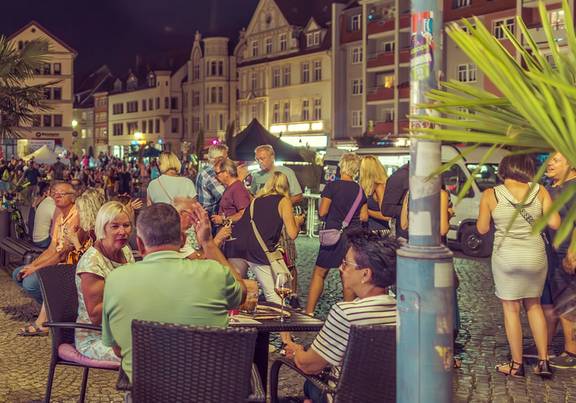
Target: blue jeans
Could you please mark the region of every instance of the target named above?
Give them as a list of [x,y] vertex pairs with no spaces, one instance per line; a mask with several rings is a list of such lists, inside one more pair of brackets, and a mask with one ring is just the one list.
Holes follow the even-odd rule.
[[33,273],[33,274],[23,279],[19,279],[18,275],[25,266],[20,266],[13,271],[12,276],[13,280],[20,286],[23,288],[26,293],[34,299],[40,304],[42,304],[43,300],[40,286],[37,273]]
[[310,399],[315,403],[327,403],[327,400],[323,392],[319,389],[313,384],[310,381],[306,380],[303,387],[306,398]]
[[33,242],[34,245],[40,248],[45,249],[50,245],[51,241],[51,237],[49,235],[49,237],[42,241],[37,242]]

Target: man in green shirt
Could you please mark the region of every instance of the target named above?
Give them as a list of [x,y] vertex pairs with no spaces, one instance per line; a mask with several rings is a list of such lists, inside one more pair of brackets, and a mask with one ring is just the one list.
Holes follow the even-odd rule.
[[132,377],[132,348],[131,323],[134,319],[191,325],[225,327],[228,323],[228,310],[236,308],[244,301],[246,294],[245,286],[235,270],[231,270],[228,263],[212,239],[208,215],[199,204],[187,211],[193,219],[198,239],[207,259],[192,260],[183,257],[179,252],[182,243],[179,214],[170,204],[158,203],[146,208],[140,212],[137,222],[137,244],[144,261],[122,266],[116,269],[106,278],[102,318],[102,339],[104,344],[113,347],[117,355],[122,358],[122,367],[131,381]]

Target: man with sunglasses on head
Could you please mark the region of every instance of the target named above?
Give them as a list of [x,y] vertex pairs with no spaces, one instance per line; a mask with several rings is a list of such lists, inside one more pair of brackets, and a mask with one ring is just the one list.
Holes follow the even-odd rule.
[[[54,200],[56,210],[54,224],[50,244],[46,250],[30,263],[24,266],[18,267],[12,274],[13,279],[23,288],[25,292],[35,299],[38,303],[42,303],[42,296],[39,281],[36,272],[42,268],[61,263],[65,263],[67,255],[74,247],[70,242],[66,240],[65,234],[73,232],[79,227],[79,218],[75,205],[76,191],[70,183],[60,182],[53,185],[51,195]],[[47,319],[43,305],[41,311],[35,322],[31,323],[21,330],[19,335],[24,336],[28,336],[47,335],[49,331],[41,326]]]
[[[358,296],[354,301],[336,303],[332,308],[322,328],[308,349],[296,343],[288,343],[286,347],[286,356],[293,359],[297,367],[307,374],[318,374],[328,367],[333,378],[338,379],[346,350],[351,326],[378,325],[396,325],[396,303],[394,298],[387,293],[389,287],[395,284],[396,276],[396,252],[398,245],[394,239],[365,230],[356,230],[348,233],[348,249],[340,267],[344,287],[350,288]],[[327,402],[327,397],[308,380],[304,385],[304,391],[308,402],[321,403]]]

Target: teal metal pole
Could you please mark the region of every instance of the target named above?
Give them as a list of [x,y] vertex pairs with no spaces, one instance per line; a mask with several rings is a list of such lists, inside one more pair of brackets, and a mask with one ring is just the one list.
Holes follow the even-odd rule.
[[[446,403],[452,401],[454,283],[452,253],[441,244],[440,229],[440,177],[428,177],[441,165],[441,146],[439,142],[411,138],[409,220],[409,242],[398,251],[397,295],[399,316],[397,356],[397,403]],[[442,11],[437,0],[412,0],[411,21],[411,115],[429,114],[434,112],[415,108],[419,104],[427,103],[426,92],[437,87],[442,65]],[[411,131],[416,134],[423,123],[411,120]]]

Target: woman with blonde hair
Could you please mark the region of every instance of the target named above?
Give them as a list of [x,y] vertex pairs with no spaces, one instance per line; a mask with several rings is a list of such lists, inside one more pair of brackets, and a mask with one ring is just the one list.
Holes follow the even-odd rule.
[[180,176],[181,164],[177,156],[171,152],[161,152],[159,159],[159,166],[161,175],[149,183],[147,190],[148,205],[161,202],[171,204],[173,203],[175,197],[184,197],[195,198],[197,195],[196,189],[193,182],[188,178]]
[[[134,262],[134,258],[128,244],[129,237],[132,230],[133,211],[130,206],[125,205],[117,201],[112,201],[104,204],[99,210],[95,218],[93,230],[96,240],[81,257],[77,265],[75,280],[78,292],[78,322],[99,325],[102,319],[102,309],[105,279],[111,271],[121,265]],[[80,353],[92,359],[111,361],[119,361],[113,350],[102,343],[101,333],[89,330],[77,329],[75,333],[75,346]]]
[[[342,156],[339,165],[341,178],[326,185],[322,193],[318,212],[320,217],[324,219],[325,225],[325,230],[340,230],[340,235],[336,243],[329,245],[321,245],[314,269],[308,295],[308,299],[306,307],[306,313],[313,314],[318,300],[323,292],[325,279],[330,268],[340,268],[347,250],[347,240],[346,235],[348,230],[360,227],[362,222],[368,222],[368,212],[367,199],[363,189],[354,179],[358,174],[360,167],[360,159],[355,153],[347,153]],[[353,291],[343,288],[344,300],[349,301],[354,299]],[[345,218],[349,218],[349,222],[345,223]]]
[[376,156],[369,155],[362,158],[360,165],[360,171],[359,182],[367,197],[368,217],[368,228],[373,231],[382,231],[389,230],[389,225],[390,217],[384,216],[381,212],[381,206],[383,199],[386,183],[388,177],[384,168]]
[[[280,297],[275,293],[270,264],[256,237],[251,222],[252,218],[269,252],[276,250],[279,241],[283,226],[285,226],[289,237],[294,240],[298,235],[301,226],[304,221],[304,215],[294,215],[290,198],[288,178],[282,172],[274,171],[254,200],[253,217],[251,217],[250,207],[246,208],[243,215],[233,228],[232,236],[235,240],[225,242],[225,255],[239,272],[241,276],[245,277],[247,270],[251,270],[255,275],[264,293],[266,300],[281,304]],[[284,342],[288,341],[288,336],[283,334],[282,338]]]

